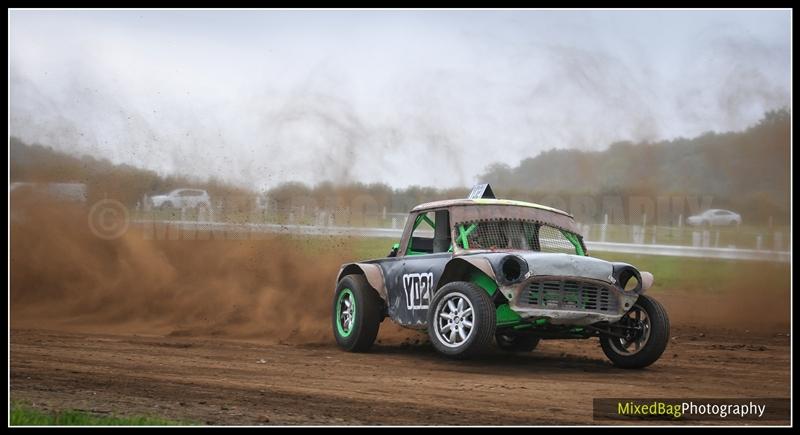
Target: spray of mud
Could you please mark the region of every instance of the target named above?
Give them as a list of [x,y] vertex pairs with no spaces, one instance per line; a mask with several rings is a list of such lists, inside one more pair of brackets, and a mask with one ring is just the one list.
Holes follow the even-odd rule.
[[755,333],[788,333],[790,329],[790,317],[789,274],[784,272],[786,284],[778,286],[765,286],[761,277],[746,277],[738,284],[725,289],[725,293],[702,293],[680,290],[653,295],[666,307],[672,326],[689,326],[714,330],[719,328],[734,331],[738,334]]
[[[158,240],[148,239],[141,230],[131,229],[119,239],[101,240],[90,231],[85,208],[72,204],[55,204],[42,198],[13,198],[11,222],[11,323],[13,328],[41,328],[90,332],[117,332],[165,335],[218,335],[290,343],[332,342],[330,313],[335,277],[341,264],[354,258],[352,241],[337,239],[302,239],[278,236],[255,240]],[[394,327],[383,327],[380,338],[383,342],[414,341],[417,334]]]
[[[341,239],[282,237],[237,240],[212,238],[191,240],[146,237],[141,230],[131,229],[120,238],[112,240],[99,239],[89,228],[86,209],[79,205],[54,203],[51,199],[14,195],[12,199],[11,219],[10,298],[12,328],[41,328],[76,331],[237,337],[287,343],[332,343],[330,312],[335,276],[341,264],[358,257],[353,240]],[[767,282],[760,277],[742,277],[740,284],[721,292],[706,292],[688,287],[655,296],[665,304],[674,326],[694,326],[740,330],[785,332],[789,324],[789,279],[787,274],[784,283]],[[427,339],[423,334],[399,328],[390,321],[382,323],[379,342],[386,344],[419,342]],[[780,274],[782,270],[764,270],[765,274]]]

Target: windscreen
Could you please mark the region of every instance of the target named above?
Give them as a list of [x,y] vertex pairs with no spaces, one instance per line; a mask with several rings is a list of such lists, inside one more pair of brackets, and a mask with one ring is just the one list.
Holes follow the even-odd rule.
[[455,228],[457,243],[462,249],[489,250],[525,250],[583,255],[585,251],[581,236],[536,221],[514,220],[491,220],[469,221],[457,224]]

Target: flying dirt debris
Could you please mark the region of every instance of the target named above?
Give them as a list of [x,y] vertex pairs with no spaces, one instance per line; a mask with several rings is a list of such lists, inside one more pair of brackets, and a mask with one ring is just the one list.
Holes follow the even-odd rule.
[[[12,196],[15,214],[25,218],[11,219],[11,327],[44,327],[96,331],[121,331],[181,335],[216,335],[298,343],[327,342],[328,310],[327,289],[340,264],[352,254],[349,242],[336,240],[336,249],[315,251],[312,271],[308,269],[311,249],[307,242],[280,236],[250,240],[221,240],[212,238],[191,240],[152,240],[133,227],[119,239],[103,240],[93,234],[87,224],[87,209],[77,204],[55,203],[38,194]],[[292,298],[286,298],[286,289],[292,289]]]
[[[101,240],[87,226],[87,208],[75,203],[54,202],[34,193],[19,192],[12,195],[10,270],[11,327],[41,326],[92,331],[118,331],[186,335],[210,334],[299,343],[330,343],[330,310],[331,286],[341,265],[358,256],[354,248],[358,238],[332,238],[304,239],[278,235],[252,240],[223,240],[197,237],[193,240],[151,240],[133,226],[119,239]],[[761,293],[752,291],[763,282],[757,275],[743,277],[722,295],[694,290],[660,294],[673,322],[732,328],[748,323],[750,330],[782,328],[789,324],[788,285],[763,288]],[[426,338],[419,334],[384,324],[379,338]],[[712,313],[702,308],[710,304],[716,307]],[[288,287],[294,297],[286,298]],[[313,252],[313,267],[308,267]]]

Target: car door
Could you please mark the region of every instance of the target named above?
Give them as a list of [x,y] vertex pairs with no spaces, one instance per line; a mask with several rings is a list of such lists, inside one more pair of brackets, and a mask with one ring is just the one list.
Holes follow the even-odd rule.
[[189,200],[187,205],[192,208],[196,208],[199,204],[202,195],[201,191],[197,190],[192,190],[188,199]]
[[727,224],[729,217],[727,212],[723,210],[718,210],[714,212],[712,220],[712,224],[715,225],[723,225]]
[[174,192],[169,196],[171,196],[171,200],[175,208],[183,208],[185,207],[183,195],[184,195],[184,191],[183,190],[179,190]]
[[412,215],[409,219],[393,270],[386,274],[387,295],[389,299],[389,314],[395,322],[405,326],[422,328],[426,327],[428,311],[433,292],[447,263],[452,257],[452,247],[449,224],[449,214],[447,209],[420,212]]
[[186,190],[184,196],[183,195],[184,202],[184,206],[187,208],[192,208],[196,206],[197,191],[193,190]]

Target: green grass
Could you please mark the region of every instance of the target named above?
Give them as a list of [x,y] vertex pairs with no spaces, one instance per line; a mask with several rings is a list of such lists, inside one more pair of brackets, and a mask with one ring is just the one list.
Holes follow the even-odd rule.
[[365,259],[370,258],[375,258],[386,257],[395,243],[399,243],[399,239],[387,238],[356,238],[354,241],[354,251],[360,255]]
[[357,261],[377,258],[386,257],[391,250],[393,244],[398,243],[398,239],[388,238],[341,237],[317,236],[293,236],[277,236],[289,240],[298,248],[309,255],[334,252],[340,249],[345,249],[352,258],[346,261]]
[[154,417],[140,416],[102,416],[74,410],[54,411],[45,412],[40,410],[33,409],[27,406],[14,404],[11,409],[10,422],[11,426],[160,426],[191,425],[192,423],[183,422]]
[[[657,294],[663,292],[698,292],[706,294],[724,294],[731,291],[751,288],[767,296],[789,288],[790,272],[789,263],[663,256],[603,252],[591,249],[591,256],[608,261],[617,261],[630,263],[640,270],[651,272],[655,278],[654,286],[649,291]],[[322,236],[279,236],[285,237],[298,248],[310,256],[340,252],[342,262],[359,261],[385,257],[398,240],[393,238],[334,237]]]
[[[708,227],[694,226],[672,227],[647,225],[642,236],[642,241],[647,244],[653,244],[654,239],[656,244],[693,246],[694,232],[701,238],[697,241],[702,244],[702,233],[707,231],[709,237],[708,242],[710,247],[748,249],[755,249],[757,245],[756,238],[760,235],[762,249],[788,250],[788,242],[789,228],[785,226],[776,226],[772,227],[747,225],[731,226],[718,226]],[[633,236],[633,225],[616,225],[610,224],[606,226],[605,241],[619,243],[635,243]],[[586,241],[602,241],[601,229],[602,225],[596,224],[589,226],[588,233],[583,234]],[[652,238],[655,231],[656,238]]]
[[[709,237],[708,242],[711,247],[753,249],[757,247],[756,237],[761,236],[761,249],[787,250],[789,246],[789,227],[785,225],[770,226],[745,224],[733,226],[716,226],[710,227],[683,225],[682,227],[672,226],[655,226],[651,223],[644,228],[642,236],[643,242],[649,244],[655,243],[659,244],[693,246],[695,232],[700,238],[698,242],[702,244],[702,233],[707,230]],[[240,223],[276,223],[285,224],[290,223],[287,217],[276,214],[274,210],[267,213],[259,211],[242,211],[231,209],[216,212],[214,219],[219,222]],[[199,218],[196,210],[187,209],[183,213],[179,210],[163,210],[156,209],[148,211],[132,210],[132,219],[178,220],[183,219],[191,221]],[[379,215],[353,216],[345,222],[335,221],[332,225],[341,226],[390,228],[392,224],[392,216],[384,218]],[[605,241],[619,243],[635,243],[632,230],[641,223],[632,223],[628,225],[620,224],[605,224]],[[291,223],[302,225],[320,225],[319,216],[307,212],[304,216],[295,216]],[[588,224],[588,232],[583,236],[590,241],[601,241],[601,223]],[[402,229],[404,222],[402,218],[395,218],[396,228]],[[776,232],[781,234],[776,239]]]
[[789,288],[790,271],[788,263],[717,259],[609,253],[592,251],[591,256],[610,261],[620,261],[629,263],[641,270],[650,272],[656,277],[651,292],[681,291],[713,293],[722,294],[731,289],[739,289],[743,286],[752,286],[755,290],[768,292],[764,290]]

